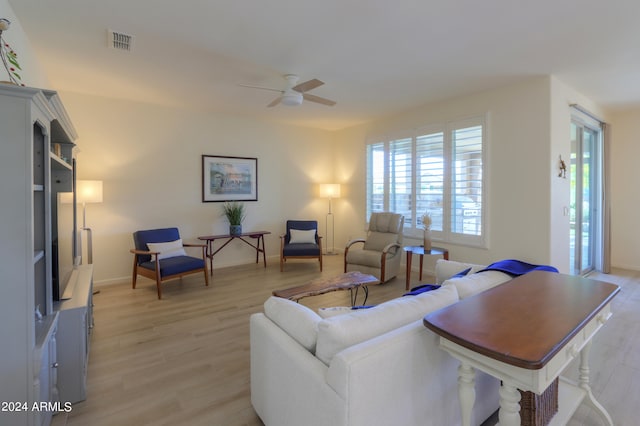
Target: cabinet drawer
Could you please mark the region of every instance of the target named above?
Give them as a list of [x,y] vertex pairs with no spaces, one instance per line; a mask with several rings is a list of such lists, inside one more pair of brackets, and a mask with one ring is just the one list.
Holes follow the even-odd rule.
[[552,380],[556,378],[573,359],[578,356],[585,345],[599,329],[611,316],[610,304],[607,304],[603,309],[584,326],[581,331],[569,341],[546,365],[546,380]]

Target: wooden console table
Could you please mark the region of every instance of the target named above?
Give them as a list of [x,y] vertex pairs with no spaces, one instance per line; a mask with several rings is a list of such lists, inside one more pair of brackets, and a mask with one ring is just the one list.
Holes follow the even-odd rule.
[[419,255],[420,257],[419,280],[422,281],[423,269],[423,261],[425,255],[431,256],[432,255],[442,255],[444,260],[449,260],[449,253],[447,249],[437,247],[433,247],[429,250],[425,250],[423,246],[406,246],[402,249],[406,252],[406,291],[410,288],[412,260],[413,254]]
[[[237,235],[226,234],[222,235],[202,236],[198,237],[199,240],[206,241],[207,246],[206,255],[209,259],[210,265],[210,274],[213,275],[213,257],[233,240],[235,239],[239,239],[247,244],[256,250],[256,263],[259,263],[259,254],[262,253],[263,257],[264,266],[266,269],[266,256],[264,239],[264,235],[272,233],[268,231],[255,231],[253,232],[248,232]],[[214,240],[226,239],[226,241],[218,248],[214,252],[213,247]],[[245,238],[249,238],[257,240],[255,245],[245,239]]]
[[549,425],[563,425],[567,423],[584,398],[607,425],[614,426],[611,417],[595,399],[590,389],[588,358],[592,338],[611,316],[610,303],[620,290],[618,285],[579,277],[540,271],[534,271],[496,287],[424,316],[424,325],[440,336],[440,347],[460,361],[458,384],[463,426],[471,425],[471,411],[475,399],[474,380],[476,368],[501,380],[499,421],[502,426],[520,426],[520,389],[541,395],[575,357],[580,356],[579,384],[560,377],[558,397],[558,410]]

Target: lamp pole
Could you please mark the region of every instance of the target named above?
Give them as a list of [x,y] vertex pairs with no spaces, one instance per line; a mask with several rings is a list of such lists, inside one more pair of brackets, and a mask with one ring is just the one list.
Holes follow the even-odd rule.
[[[334,239],[335,233],[335,226],[334,217],[332,211],[332,199],[333,198],[329,197],[329,210],[326,216],[325,227],[326,227],[327,237],[331,236],[329,241],[327,241],[326,254],[331,255],[337,254],[335,252],[335,237]],[[329,222],[331,222],[331,232],[329,235]]]
[[328,255],[338,254],[335,251],[335,225],[334,216],[332,212],[332,198],[339,198],[341,194],[340,184],[320,184],[320,197],[329,199],[329,210],[326,216],[325,223],[325,227],[327,239],[325,246],[325,254]]

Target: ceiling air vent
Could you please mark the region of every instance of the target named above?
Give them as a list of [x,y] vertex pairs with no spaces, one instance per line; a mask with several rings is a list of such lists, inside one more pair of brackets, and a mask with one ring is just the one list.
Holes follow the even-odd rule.
[[108,30],[108,46],[113,49],[127,51],[131,51],[133,44],[133,36],[119,32]]

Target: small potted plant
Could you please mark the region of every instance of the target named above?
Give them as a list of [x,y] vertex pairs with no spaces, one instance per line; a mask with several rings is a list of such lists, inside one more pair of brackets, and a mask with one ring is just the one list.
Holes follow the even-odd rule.
[[222,215],[226,217],[229,223],[230,227],[229,231],[230,235],[238,235],[242,234],[242,222],[246,216],[245,212],[245,208],[244,204],[236,201],[227,202],[223,205],[222,210]]

